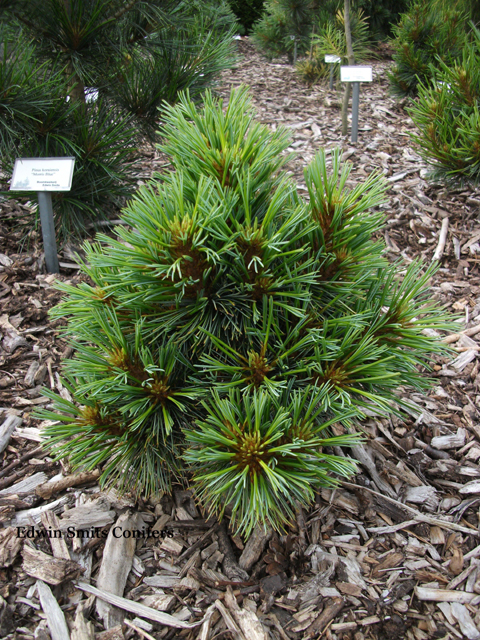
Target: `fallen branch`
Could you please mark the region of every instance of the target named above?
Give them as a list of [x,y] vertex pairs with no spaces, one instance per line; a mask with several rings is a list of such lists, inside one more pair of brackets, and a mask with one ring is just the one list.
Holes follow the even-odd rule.
[[100,590],[84,582],[76,582],[74,586],[83,591],[92,594],[110,604],[141,617],[154,621],[166,626],[172,627],[189,629],[197,627],[203,623],[203,619],[194,623],[189,623],[179,620],[173,616],[156,610],[152,608],[116,595]]
[[389,526],[373,527],[367,527],[366,530],[370,533],[375,533],[381,535],[394,533],[398,531],[418,524],[417,518],[412,520],[404,521],[404,522]]
[[415,594],[419,600],[426,601],[458,603],[467,604],[476,599],[480,600],[480,595],[456,590],[438,589],[426,587],[417,587],[415,589]]
[[470,529],[456,523],[447,521],[433,516],[429,516],[421,513],[417,510],[392,498],[381,494],[369,488],[344,481],[342,481],[341,485],[347,488],[353,489],[357,491],[366,491],[403,509],[411,513],[418,522],[424,522],[431,525],[464,533],[469,535],[480,536],[480,532],[474,529]]
[[53,495],[62,491],[68,488],[96,481],[100,475],[99,469],[94,471],[77,474],[73,474],[52,482],[47,482],[37,487],[35,493],[43,499],[48,499]]

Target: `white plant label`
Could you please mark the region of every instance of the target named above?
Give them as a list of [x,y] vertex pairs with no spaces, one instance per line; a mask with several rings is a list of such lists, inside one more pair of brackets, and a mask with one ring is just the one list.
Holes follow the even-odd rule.
[[339,63],[341,62],[341,58],[339,56],[335,55],[334,55],[329,54],[325,55],[325,63],[331,64],[334,63]]
[[372,67],[368,66],[341,66],[341,82],[372,82]]
[[71,187],[75,158],[71,157],[58,157],[56,158],[17,158],[15,162],[10,188],[10,190],[21,191],[32,191],[36,192],[51,191],[69,191]]

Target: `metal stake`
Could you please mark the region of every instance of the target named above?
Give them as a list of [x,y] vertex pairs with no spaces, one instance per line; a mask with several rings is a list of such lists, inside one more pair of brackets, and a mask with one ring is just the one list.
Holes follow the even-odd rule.
[[297,59],[297,40],[295,35],[294,37],[294,66],[296,65]]
[[51,192],[38,192],[38,199],[43,239],[46,266],[49,273],[59,273],[59,267],[53,213]]
[[357,142],[358,134],[359,103],[359,96],[360,82],[353,82],[352,93],[352,117],[351,142]]
[[334,84],[334,66],[332,63],[330,66],[330,74],[329,89],[332,90],[333,90]]

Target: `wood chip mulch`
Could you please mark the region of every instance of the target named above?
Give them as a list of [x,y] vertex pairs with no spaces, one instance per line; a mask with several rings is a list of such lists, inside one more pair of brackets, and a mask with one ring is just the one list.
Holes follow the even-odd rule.
[[[353,167],[352,184],[362,180],[375,168],[383,172],[391,184],[384,210],[388,221],[382,233],[391,258],[410,261],[420,255],[429,263],[436,251],[442,266],[432,280],[433,295],[460,317],[458,332],[446,338],[457,353],[434,364],[435,384],[427,396],[399,390],[415,407],[404,420],[371,415],[364,424],[369,440],[351,453],[360,462],[358,474],[336,490],[321,490],[310,512],[300,511],[286,536],[256,531],[247,542],[232,534],[225,524],[205,520],[190,492],[181,490],[143,502],[98,489],[98,472],[70,476],[68,467],[54,462],[41,447],[41,425],[30,416],[33,408],[49,404],[40,391],[44,384],[68,397],[59,377],[61,362],[73,354],[59,333],[61,321],[51,323],[46,313],[60,298],[54,287],[57,276],[45,274],[39,231],[31,228],[32,203],[0,199],[0,617],[0,637],[12,640],[119,640],[128,638],[206,640],[298,640],[323,637],[329,640],[480,639],[480,359],[480,191],[470,188],[451,190],[426,180],[427,169],[409,139],[414,126],[405,111],[388,95],[387,61],[373,62],[374,82],[361,85],[359,143],[341,137],[340,94],[323,85],[306,88],[285,60],[265,61],[243,38],[237,68],[224,74],[219,93],[227,97],[231,86],[248,83],[259,119],[272,127],[290,126],[296,159],[287,166],[303,190],[303,169],[320,147],[342,146]],[[62,281],[79,282],[74,246],[64,246],[60,257]],[[139,173],[139,183],[165,164],[165,158],[150,149]],[[144,532],[138,540],[122,532]]]

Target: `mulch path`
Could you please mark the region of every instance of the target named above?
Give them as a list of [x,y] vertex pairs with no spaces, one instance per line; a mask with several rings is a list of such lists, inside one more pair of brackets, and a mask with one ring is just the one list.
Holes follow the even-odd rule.
[[[56,276],[46,274],[38,230],[30,230],[32,204],[0,199],[0,405],[2,430],[13,429],[0,463],[0,637],[12,639],[99,639],[148,638],[300,640],[306,638],[349,640],[480,638],[480,465],[480,364],[477,356],[480,350],[480,191],[470,188],[450,190],[426,180],[427,168],[415,150],[409,134],[415,129],[407,114],[388,94],[387,61],[373,61],[374,82],[361,85],[359,141],[354,144],[341,136],[340,94],[323,84],[307,88],[285,60],[265,61],[244,38],[239,44],[239,66],[224,74],[219,93],[226,98],[232,86],[248,83],[259,120],[273,127],[290,126],[295,159],[287,165],[302,191],[303,169],[318,149],[340,146],[353,166],[351,185],[363,180],[372,170],[380,170],[391,183],[384,209],[388,224],[381,230],[391,259],[409,262],[418,257],[431,262],[442,232],[447,232],[440,268],[432,280],[432,295],[459,317],[458,333],[448,338],[455,351],[449,359],[438,359],[434,368],[435,383],[427,396],[400,391],[416,408],[403,420],[372,415],[364,422],[368,441],[353,454],[360,460],[359,473],[336,490],[322,489],[309,513],[300,511],[287,536],[256,531],[248,542],[232,535],[223,525],[205,520],[188,491],[179,491],[143,502],[98,489],[96,474],[70,478],[67,465],[54,462],[41,447],[41,424],[30,416],[35,407],[49,405],[40,390],[45,385],[67,395],[59,376],[62,360],[73,354],[60,332],[62,321],[50,322],[47,312],[61,297],[54,287]],[[81,279],[75,261],[75,246],[62,247],[60,280],[75,283]],[[165,164],[165,157],[149,149],[138,177],[140,183]],[[51,539],[46,532],[69,527],[96,533],[82,538]],[[142,530],[150,535],[136,541],[107,534],[117,528]],[[114,589],[124,598],[109,604],[104,601]]]

